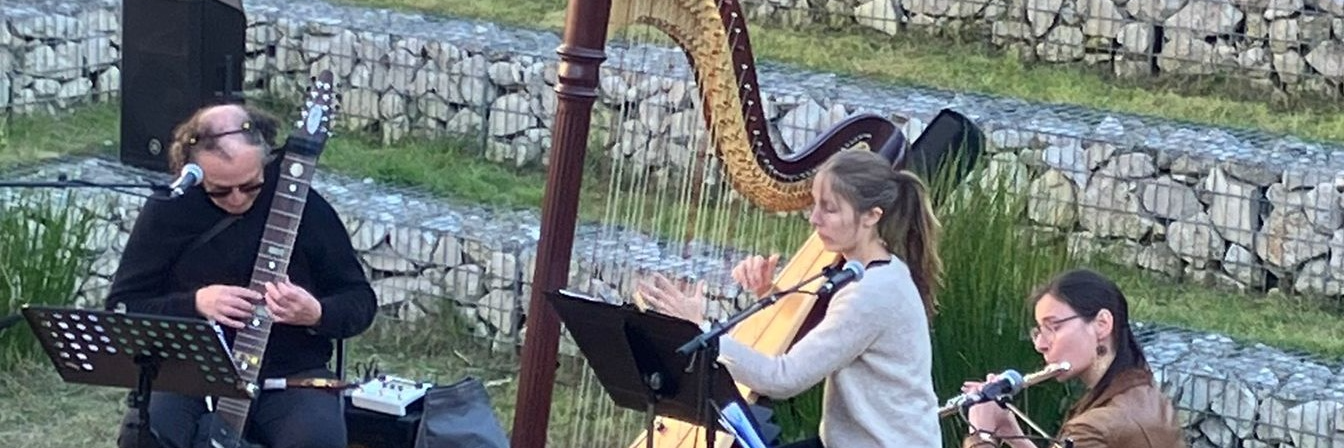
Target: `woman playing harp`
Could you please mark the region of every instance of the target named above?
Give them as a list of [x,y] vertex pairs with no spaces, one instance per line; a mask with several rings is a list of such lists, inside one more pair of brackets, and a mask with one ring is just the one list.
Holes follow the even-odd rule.
[[[819,438],[791,445],[797,447],[863,448],[868,447],[935,447],[942,443],[931,376],[931,344],[928,326],[935,309],[935,289],[941,278],[941,263],[936,253],[938,226],[921,179],[906,171],[897,171],[880,155],[865,151],[843,151],[830,158],[820,169],[810,188],[814,204],[808,220],[827,249],[868,266],[861,280],[847,284],[835,292],[820,323],[781,356],[766,356],[729,337],[721,338],[719,360],[738,381],[765,396],[782,399],[796,395],[825,380],[825,389]],[[703,283],[693,292],[684,292],[665,277],[656,274],[640,282],[639,290],[652,310],[698,323],[704,322]],[[752,257],[738,264],[733,273],[735,280],[760,297],[768,293],[775,258]]]
[[[1128,448],[1176,448],[1185,446],[1172,404],[1155,384],[1141,347],[1131,331],[1126,298],[1113,281],[1091,270],[1074,270],[1063,273],[1041,288],[1032,296],[1038,326],[1031,330],[1031,339],[1047,363],[1069,362],[1073,369],[1055,378],[1058,382],[1078,377],[1088,388],[1088,393],[1070,409],[1057,439],[1072,439],[1075,448],[1123,447]],[[964,440],[963,447],[988,447],[1003,444],[1013,447],[1036,447],[1027,440],[1012,414],[991,402],[972,406],[967,416],[973,433]],[[969,382],[963,386],[963,392],[978,391],[983,383]],[[992,374],[986,381],[994,381]]]

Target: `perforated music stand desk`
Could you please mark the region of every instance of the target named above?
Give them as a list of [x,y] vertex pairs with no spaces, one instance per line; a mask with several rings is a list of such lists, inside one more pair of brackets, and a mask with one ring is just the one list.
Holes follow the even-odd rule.
[[[561,289],[546,294],[597,378],[617,406],[646,412],[650,428],[645,438],[652,443],[654,414],[724,431],[714,408],[701,401],[703,396],[720,408],[731,402],[744,403],[735,382],[725,368],[712,367],[712,378],[705,378],[704,365],[692,357],[703,354],[679,355],[677,349],[702,332],[697,326],[682,320],[658,314],[643,312],[630,305],[611,305],[578,292]],[[712,380],[711,395],[701,396],[706,380]],[[655,372],[659,377],[656,385],[649,384],[648,379]]]
[[134,390],[130,400],[140,412],[140,437],[148,436],[148,407],[150,391],[165,391],[204,397],[251,398],[232,362],[230,352],[221,334],[209,322],[184,318],[120,313],[106,311],[25,305],[22,312],[33,332],[63,380],[70,383],[129,388]]

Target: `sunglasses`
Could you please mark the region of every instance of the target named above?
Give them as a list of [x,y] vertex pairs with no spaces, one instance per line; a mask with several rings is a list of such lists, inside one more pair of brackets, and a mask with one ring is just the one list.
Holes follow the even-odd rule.
[[216,198],[220,198],[228,196],[236,190],[240,193],[246,194],[250,194],[258,191],[265,185],[264,181],[250,184],[220,189],[205,189],[205,194],[210,197]]

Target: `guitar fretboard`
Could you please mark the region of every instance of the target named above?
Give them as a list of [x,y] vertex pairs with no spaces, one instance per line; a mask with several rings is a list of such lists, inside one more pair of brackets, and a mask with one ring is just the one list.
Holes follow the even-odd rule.
[[[281,282],[285,280],[316,164],[316,159],[287,152],[281,163],[281,170],[252,272],[250,288],[264,294],[267,282]],[[239,371],[240,379],[246,384],[257,384],[261,365],[270,335],[272,320],[263,303],[258,306],[253,316],[242,329],[238,330],[232,348],[234,362]],[[226,398],[220,400],[217,410],[233,429],[242,431],[252,400]]]

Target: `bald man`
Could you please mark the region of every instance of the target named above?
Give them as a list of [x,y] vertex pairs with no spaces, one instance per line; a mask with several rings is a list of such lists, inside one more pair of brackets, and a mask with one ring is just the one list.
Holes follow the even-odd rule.
[[[106,307],[136,313],[207,319],[220,323],[230,344],[255,306],[265,305],[275,318],[259,378],[332,378],[335,374],[326,366],[333,355],[333,339],[353,337],[367,330],[375,317],[377,300],[340,219],[330,204],[314,190],[310,190],[289,266],[287,282],[267,285],[265,294],[248,288],[279,172],[280,152],[273,153],[277,122],[257,111],[236,105],[205,107],[176,128],[169,153],[175,172],[186,163],[197,163],[204,174],[202,182],[175,199],[146,201],[131,233],[107,298]],[[293,389],[264,392],[254,400],[245,432],[246,440],[273,448],[345,448],[348,444],[339,395],[324,391]],[[155,391],[150,402],[151,426],[159,446],[170,448],[206,447],[206,430],[213,419],[203,398]],[[133,447],[135,410],[128,410],[118,446]]]

